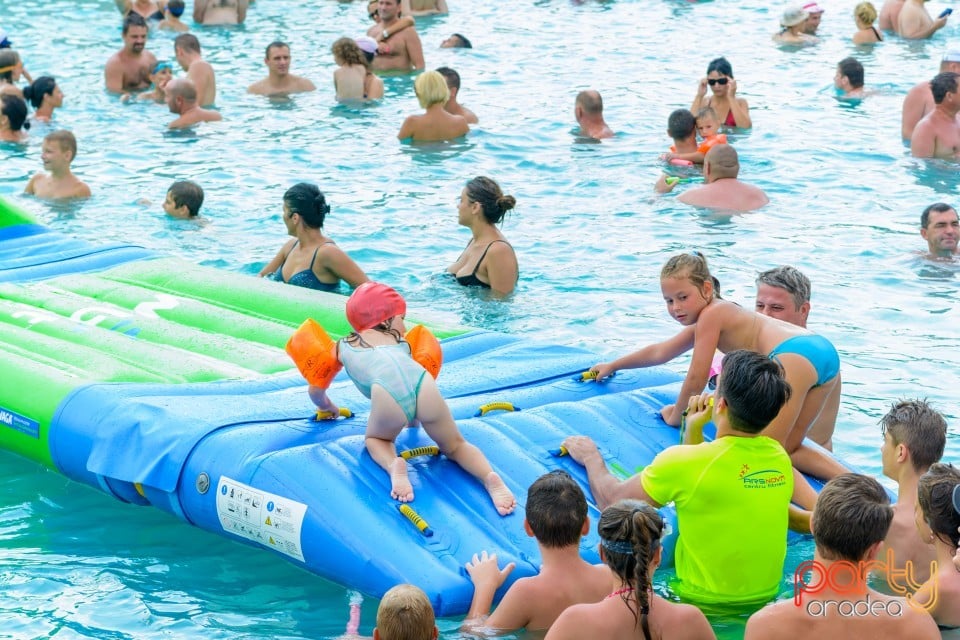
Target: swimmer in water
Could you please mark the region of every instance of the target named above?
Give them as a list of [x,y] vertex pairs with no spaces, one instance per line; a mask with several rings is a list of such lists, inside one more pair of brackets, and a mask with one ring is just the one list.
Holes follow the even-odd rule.
[[289,45],[280,41],[274,41],[267,46],[265,54],[264,62],[268,69],[268,76],[248,87],[247,92],[258,95],[286,95],[314,91],[316,87],[313,82],[306,78],[290,73],[291,57]]
[[184,0],[169,0],[164,14],[164,18],[158,25],[158,30],[168,30],[182,33],[189,31],[189,26],[182,22],[180,18],[184,12],[185,8]]
[[218,111],[203,109],[197,103],[197,93],[194,84],[188,79],[173,79],[166,85],[167,103],[170,112],[180,116],[168,125],[168,129],[184,129],[201,122],[222,121],[222,115]]
[[42,199],[53,200],[80,198],[87,198],[91,196],[90,188],[71,172],[70,166],[76,155],[77,149],[76,139],[70,131],[58,130],[49,134],[44,138],[41,157],[44,169],[50,173],[36,173],[29,181],[24,192]]
[[145,48],[148,31],[146,22],[138,13],[132,13],[124,20],[122,34],[124,46],[107,61],[104,72],[106,89],[114,93],[132,92],[146,89],[150,84],[149,76],[157,62],[155,55]]
[[123,101],[137,100],[150,101],[157,103],[166,103],[166,86],[173,77],[172,65],[168,62],[158,62],[149,76],[151,84],[147,91],[135,94],[125,94],[122,98]]
[[193,18],[196,23],[206,25],[217,25],[242,24],[245,20],[247,11],[249,7],[249,0],[194,0]]
[[[380,283],[366,282],[356,289],[346,303],[346,316],[353,330],[349,336],[329,345],[329,359],[342,366],[359,391],[371,401],[365,436],[366,448],[372,458],[389,474],[391,485],[390,496],[404,504],[414,499],[414,490],[408,476],[407,461],[397,454],[395,440],[404,428],[419,424],[447,458],[455,462],[484,485],[498,513],[502,516],[512,513],[516,505],[514,495],[491,466],[479,448],[464,439],[434,379],[419,362],[413,359],[410,345],[405,338],[406,303],[394,289]],[[338,416],[339,408],[328,398],[325,387],[311,383],[308,390],[311,399],[319,410]]]

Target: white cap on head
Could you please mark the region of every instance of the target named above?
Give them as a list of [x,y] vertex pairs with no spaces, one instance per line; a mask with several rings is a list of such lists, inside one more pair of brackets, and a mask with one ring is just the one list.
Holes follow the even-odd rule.
[[377,53],[378,47],[376,40],[368,36],[360,36],[354,40],[363,52],[375,54]]
[[781,26],[786,27],[792,27],[803,23],[809,16],[809,12],[798,6],[793,6],[786,9],[783,13],[780,22]]

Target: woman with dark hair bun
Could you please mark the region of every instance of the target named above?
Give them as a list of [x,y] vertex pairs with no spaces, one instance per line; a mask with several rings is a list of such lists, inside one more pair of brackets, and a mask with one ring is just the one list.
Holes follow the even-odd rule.
[[[692,113],[697,114],[703,109],[709,107],[713,109],[723,126],[747,129],[752,127],[752,121],[749,114],[749,106],[746,100],[736,96],[737,88],[737,83],[733,76],[732,65],[724,56],[713,60],[709,63],[706,76],[700,80],[697,92],[691,108]],[[713,93],[713,97],[706,97],[708,85]]]
[[30,129],[30,123],[26,120],[27,108],[25,101],[17,96],[3,93],[0,97],[0,141],[15,142],[23,142],[27,137],[26,130]]
[[472,238],[465,249],[454,263],[448,267],[447,272],[455,276],[458,283],[465,286],[477,286],[490,289],[498,295],[507,295],[513,292],[518,278],[518,264],[514,249],[495,225],[501,222],[507,212],[515,207],[516,201],[513,196],[503,194],[498,184],[488,177],[480,176],[469,181],[461,193],[458,208],[458,223],[472,230]]
[[34,119],[43,122],[51,121],[54,109],[62,106],[64,96],[54,78],[49,76],[41,76],[23,90],[25,100],[29,101],[35,110]]
[[616,576],[611,593],[599,603],[573,605],[563,612],[547,633],[545,640],[579,640],[592,637],[607,640],[716,640],[716,636],[703,613],[693,605],[669,602],[655,593],[651,583],[653,575],[661,560],[664,523],[658,511],[645,502],[636,500],[620,500],[603,510],[598,525],[600,540],[600,557]]
[[294,238],[286,243],[273,259],[260,271],[259,276],[294,285],[329,292],[338,291],[342,279],[354,289],[369,279],[359,266],[328,237],[323,234],[322,229],[325,218],[330,211],[324,195],[317,186],[307,183],[298,183],[286,191],[283,197],[283,218],[288,234]]

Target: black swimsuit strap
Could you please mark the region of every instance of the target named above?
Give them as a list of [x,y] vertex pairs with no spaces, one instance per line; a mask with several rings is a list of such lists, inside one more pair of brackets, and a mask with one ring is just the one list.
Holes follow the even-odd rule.
[[505,240],[495,240],[490,242],[484,250],[480,258],[476,264],[474,269],[471,274],[471,275],[475,276],[481,264],[490,248],[494,243],[501,242],[508,244]]

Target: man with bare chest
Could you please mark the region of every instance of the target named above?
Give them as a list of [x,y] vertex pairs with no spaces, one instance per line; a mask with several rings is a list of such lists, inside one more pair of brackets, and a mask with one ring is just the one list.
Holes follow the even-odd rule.
[[119,93],[146,89],[150,84],[149,75],[157,62],[154,54],[145,49],[148,28],[145,21],[140,15],[133,12],[124,20],[122,34],[124,44],[123,48],[108,59],[105,68],[105,83],[108,91]]
[[380,42],[379,53],[374,59],[372,65],[375,70],[399,70],[403,71],[422,70],[425,66],[421,41],[414,27],[405,28],[400,31],[393,30],[400,17],[400,0],[379,0],[378,9],[380,21],[367,31],[367,35]]
[[914,157],[925,158],[936,158],[952,160],[960,160],[960,121],[957,116],[960,111],[960,91],[958,87],[959,74],[952,72],[943,72],[934,77],[930,84],[935,106],[933,110],[921,119],[914,129],[911,139],[911,153]]
[[196,23],[207,25],[240,24],[244,22],[249,4],[249,0],[194,0],[193,18]]

